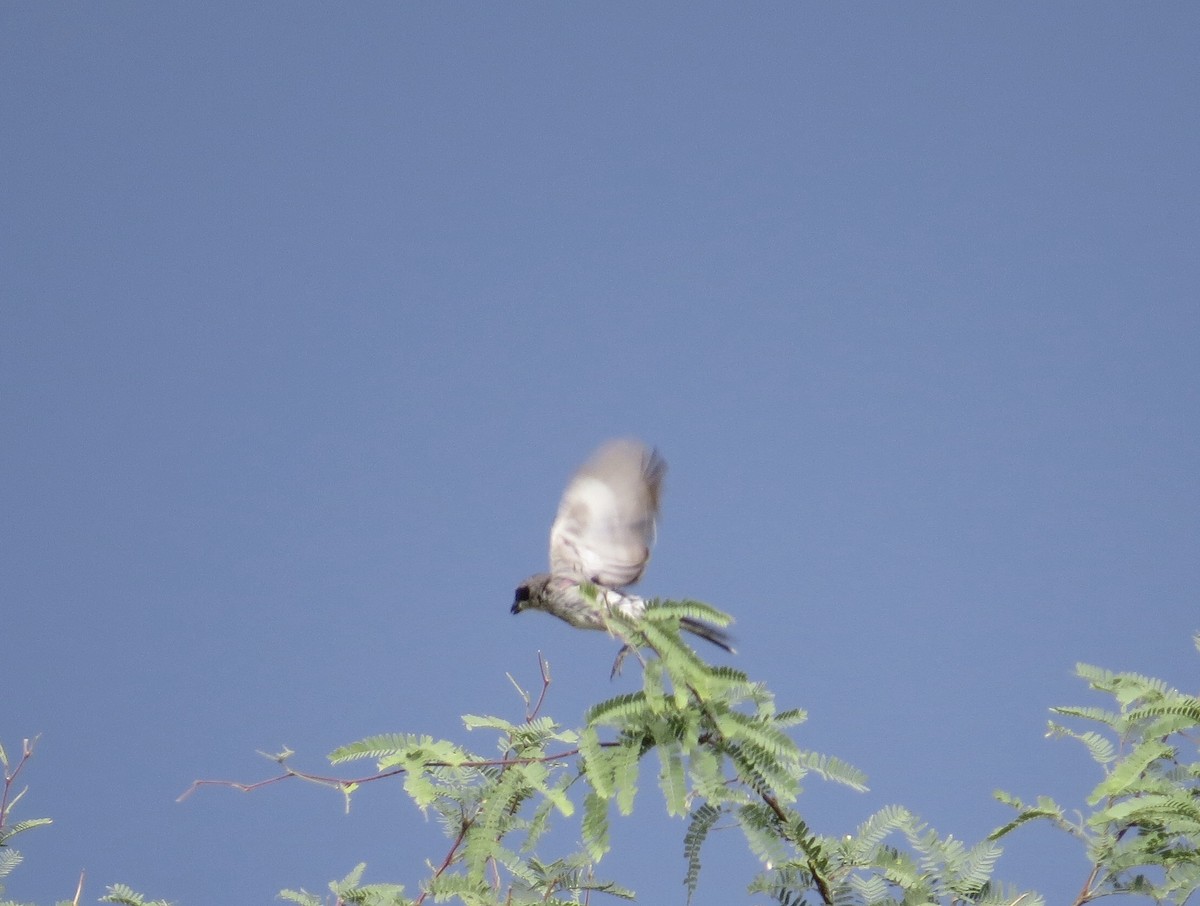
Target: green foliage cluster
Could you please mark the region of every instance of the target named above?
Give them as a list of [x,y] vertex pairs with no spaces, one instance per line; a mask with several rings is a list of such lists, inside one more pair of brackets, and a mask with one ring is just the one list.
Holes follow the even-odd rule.
[[[579,728],[566,728],[541,713],[550,679],[544,662],[541,691],[519,691],[525,702],[524,720],[467,715],[465,728],[495,737],[494,753],[482,753],[451,741],[406,734],[374,736],[340,748],[329,757],[336,766],[363,759],[375,762],[372,774],[350,779],[316,775],[289,767],[290,751],[274,756],[285,772],[241,790],[295,778],[334,787],[349,799],[366,784],[398,777],[418,810],[434,816],[451,843],[410,896],[399,883],[362,884],[363,864],[328,887],[336,904],[407,906],[454,900],[470,906],[591,903],[595,896],[632,899],[633,892],[598,872],[610,846],[612,821],[632,815],[643,777],[653,771],[666,813],[683,819],[681,881],[689,902],[701,887],[703,852],[714,833],[736,828],[762,867],[747,889],[783,906],[915,906],[964,904],[1042,906],[1041,897],[1006,886],[994,877],[1002,838],[1030,822],[1047,821],[1082,843],[1092,864],[1074,906],[1111,894],[1141,895],[1160,903],[1184,904],[1200,885],[1200,762],[1195,760],[1200,701],[1153,679],[1080,665],[1077,672],[1094,690],[1115,700],[1115,707],[1056,708],[1056,716],[1088,726],[1082,730],[1052,721],[1049,735],[1079,740],[1103,774],[1087,803],[1089,811],[1072,819],[1061,805],[1043,796],[1030,805],[1005,792],[996,794],[1017,816],[975,845],[940,835],[902,806],[883,807],[847,835],[824,835],[812,830],[797,807],[808,775],[863,791],[865,776],[837,758],[799,748],[788,731],[806,717],[801,710],[778,710],[771,692],[739,670],[706,664],[680,637],[680,621],[688,617],[727,626],[729,617],[699,601],[654,602],[636,624],[614,613],[609,627],[641,663],[642,688],[592,705]],[[5,808],[0,814],[0,845],[43,820],[7,826],[10,774],[6,760]],[[129,906],[166,906],[118,885],[104,899]],[[280,897],[301,906],[325,906],[330,895],[287,889]],[[0,849],[0,877],[18,861]]]
[[996,839],[1029,821],[1046,821],[1083,843],[1092,868],[1077,897],[1076,906],[1113,894],[1140,894],[1160,903],[1184,903],[1200,886],[1200,760],[1196,759],[1200,713],[1200,698],[1177,691],[1160,680],[1133,673],[1114,673],[1086,664],[1078,664],[1076,673],[1096,691],[1112,697],[1117,710],[1099,707],[1061,707],[1053,712],[1089,728],[1080,731],[1051,720],[1047,736],[1072,738],[1083,744],[1104,775],[1086,800],[1089,811],[1071,819],[1064,807],[1045,795],[1030,806],[1011,794],[998,792],[996,797],[1017,810],[1017,817],[991,835]]

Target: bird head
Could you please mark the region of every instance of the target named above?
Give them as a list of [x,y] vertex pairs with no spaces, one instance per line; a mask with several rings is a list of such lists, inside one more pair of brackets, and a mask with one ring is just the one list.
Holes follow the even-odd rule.
[[538,574],[527,579],[518,586],[515,591],[511,612],[517,614],[527,609],[542,609],[544,596],[550,578],[549,574]]

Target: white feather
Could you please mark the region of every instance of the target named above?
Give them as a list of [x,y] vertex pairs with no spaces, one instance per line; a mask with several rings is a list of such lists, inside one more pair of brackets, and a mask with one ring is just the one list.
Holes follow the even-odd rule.
[[657,454],[636,441],[613,441],[600,448],[577,473],[565,490],[550,536],[550,566],[552,574],[576,576],[610,588],[620,588],[636,582],[645,570],[655,538],[655,522],[665,463]]

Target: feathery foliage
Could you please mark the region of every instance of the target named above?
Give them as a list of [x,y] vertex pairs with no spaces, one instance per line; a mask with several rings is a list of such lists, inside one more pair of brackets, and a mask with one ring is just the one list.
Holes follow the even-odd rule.
[[1200,763],[1195,754],[1200,731],[1200,699],[1169,687],[1165,682],[1135,673],[1116,673],[1081,663],[1075,672],[1096,692],[1112,697],[1116,710],[1092,706],[1054,708],[1056,714],[1090,726],[1082,731],[1051,721],[1046,735],[1080,741],[1101,770],[1101,777],[1086,801],[1090,811],[1075,820],[1068,819],[1063,808],[1045,796],[1030,807],[1013,795],[999,792],[997,798],[1017,811],[1017,816],[990,835],[997,840],[1030,820],[1045,820],[1084,843],[1092,869],[1077,898],[1076,906],[1113,894],[1139,894],[1160,903],[1183,903],[1200,888]]
[[[355,904],[355,906],[408,906],[412,901],[403,897],[403,889],[400,885],[385,884],[361,886],[360,881],[365,868],[365,863],[359,863],[347,876],[340,881],[331,882],[328,887],[335,897],[338,904]],[[303,891],[283,890],[280,894],[280,899],[306,906],[326,906],[325,898]]]
[[126,885],[117,884],[109,887],[105,896],[100,898],[100,902],[113,903],[119,906],[173,906],[171,902],[163,899],[149,900]]
[[[290,750],[271,757],[285,773],[255,784],[225,784],[246,790],[294,778],[335,788],[349,801],[367,784],[397,778],[418,810],[435,816],[451,844],[410,898],[399,883],[363,884],[364,864],[328,886],[336,904],[407,906],[452,900],[471,906],[590,904],[596,896],[632,900],[634,892],[596,874],[612,843],[611,822],[634,812],[643,758],[652,753],[665,812],[687,821],[682,834],[682,887],[689,903],[701,889],[703,849],[715,835],[736,827],[762,866],[747,888],[783,906],[960,906],[1042,906],[1039,895],[1013,889],[993,879],[1002,838],[1033,821],[1047,821],[1082,843],[1093,865],[1073,906],[1112,894],[1140,895],[1161,903],[1183,904],[1200,886],[1200,764],[1193,751],[1200,734],[1200,701],[1152,678],[1079,664],[1078,674],[1113,706],[1059,707],[1046,735],[1079,741],[1102,774],[1078,818],[1044,795],[1029,805],[1009,793],[995,794],[1016,816],[977,844],[941,835],[897,804],[877,810],[848,835],[825,835],[812,830],[797,806],[809,774],[862,792],[867,782],[862,772],[833,757],[799,748],[789,731],[806,719],[802,709],[777,710],[772,693],[738,669],[706,664],[679,635],[684,617],[726,626],[729,617],[698,601],[657,602],[639,622],[609,613],[611,632],[634,649],[643,676],[641,689],[594,704],[574,730],[540,714],[550,680],[544,661],[539,696],[517,687],[527,710],[523,721],[469,714],[462,719],[467,733],[494,736],[496,755],[487,756],[453,741],[405,733],[378,734],[339,748],[328,757],[336,765],[367,759],[374,762],[374,774],[350,779],[317,775],[290,767]],[[23,757],[14,768],[0,747],[5,782],[0,802],[0,879],[21,863],[10,839],[48,820],[9,821],[12,807],[21,797],[13,784],[33,749],[27,740]],[[102,900],[127,906],[167,906],[116,884]],[[325,906],[329,896],[285,889],[280,898],[304,906]],[[576,849],[557,846],[567,833],[550,834],[557,821],[578,822]]]

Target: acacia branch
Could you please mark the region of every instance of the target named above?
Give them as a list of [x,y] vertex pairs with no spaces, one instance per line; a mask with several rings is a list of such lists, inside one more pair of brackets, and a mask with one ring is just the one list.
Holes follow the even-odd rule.
[[[834,906],[834,896],[822,874],[818,869],[816,856],[811,851],[803,834],[793,834],[791,830],[791,818],[772,793],[758,789],[752,784],[748,784],[772,811],[780,825],[780,833],[792,841],[803,854],[807,866],[818,892],[826,906]],[[711,747],[719,752],[723,751],[725,740],[718,728],[718,722],[715,714],[693,684],[684,682],[692,699],[708,719],[712,729],[701,734],[697,742]],[[643,638],[644,645],[651,650],[662,660],[662,655],[652,643]],[[739,776],[739,782],[746,782]]]
[[[475,821],[474,816],[468,819],[463,820],[458,834],[441,864],[435,871],[430,881],[431,884],[447,870],[453,862],[458,850],[464,841],[469,830]],[[428,888],[425,888],[414,902],[414,906],[421,906],[428,895]]]
[[[202,786],[221,786],[243,792],[253,792],[261,788],[294,778],[344,791],[352,787],[385,779],[406,773],[409,769],[405,767],[399,767],[356,778],[341,778],[322,775],[288,768],[281,775],[250,783],[230,780],[212,779],[197,779],[175,801],[182,801]],[[463,761],[432,761],[423,763],[423,768],[466,768],[507,767],[518,765],[562,761],[578,756],[581,752],[577,747],[559,752],[540,756]],[[600,742],[601,747],[619,747],[619,742]]]

